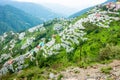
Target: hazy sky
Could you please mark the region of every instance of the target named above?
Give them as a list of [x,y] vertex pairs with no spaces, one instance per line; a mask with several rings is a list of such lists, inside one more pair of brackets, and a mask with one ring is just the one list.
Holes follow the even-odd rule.
[[41,4],[46,7],[54,11],[55,12],[66,15],[70,15],[83,9],[96,5],[104,2],[108,0],[15,0],[13,1],[27,2],[32,2],[36,3]]
[[83,7],[87,7],[92,5],[99,4],[106,1],[107,0],[15,0],[18,1],[29,2],[33,2],[42,4],[51,3],[53,4],[54,3],[62,5],[73,8],[80,7],[78,8]]

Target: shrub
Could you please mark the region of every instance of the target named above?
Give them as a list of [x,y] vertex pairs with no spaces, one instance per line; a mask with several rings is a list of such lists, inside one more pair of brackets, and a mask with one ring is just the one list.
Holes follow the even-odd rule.
[[27,78],[28,80],[32,80],[32,78],[36,78],[43,77],[42,74],[44,70],[45,69],[41,69],[37,67],[32,67],[32,68],[24,70],[25,71],[21,71],[20,73],[17,74],[19,75],[15,76],[19,79],[24,78],[22,79]]
[[107,44],[105,48],[100,49],[99,56],[100,54],[100,60],[104,60],[115,59],[119,59],[120,58],[119,54],[120,56],[120,47],[118,46],[111,45]]
[[82,61],[77,65],[81,68],[85,68],[86,69],[87,68],[89,64],[85,63],[86,62]]
[[57,79],[58,80],[62,80],[60,79],[64,77],[62,76],[64,75],[60,74]]
[[[98,29],[97,29],[99,27],[89,22],[83,23],[83,25],[86,28],[87,34],[88,34],[94,31],[95,31],[95,33],[98,33],[99,31],[97,31]],[[96,29],[97,29],[97,30]],[[96,31],[95,30],[96,30]]]
[[59,35],[57,35],[56,38],[56,43],[61,43],[61,40]]
[[101,68],[101,72],[106,74],[110,74],[110,72],[112,69],[112,67],[103,67],[105,68]]
[[36,61],[38,62],[39,67],[43,67],[48,65],[45,64],[46,59],[43,55],[43,51],[39,51],[36,57]]
[[111,48],[110,45],[108,45],[104,48],[100,49],[99,56],[100,54],[100,60],[103,60],[111,58],[109,56],[111,52]]

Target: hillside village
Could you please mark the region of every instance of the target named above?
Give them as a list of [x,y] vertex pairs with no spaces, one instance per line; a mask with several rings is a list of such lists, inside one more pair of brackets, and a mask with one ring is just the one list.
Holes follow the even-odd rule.
[[[9,71],[7,70],[12,70],[14,72],[19,70],[23,70],[22,69],[27,67],[27,64],[25,67],[23,66],[24,62],[24,59],[29,58],[29,57],[35,59],[32,57],[34,52],[36,52],[36,53],[40,50],[38,46],[39,46],[39,45],[29,51],[26,52],[26,53],[15,58],[14,58],[10,55],[14,52],[12,52],[14,48],[16,45],[17,41],[15,39],[11,39],[9,43],[10,47],[6,45],[3,47],[3,50],[5,50],[9,49],[10,52],[6,54],[1,54],[0,61],[2,64],[5,60],[6,62],[3,64],[3,68],[1,68],[0,73],[0,75],[3,75],[7,73]],[[26,39],[26,36],[27,35],[26,32],[19,33],[15,33],[11,31],[10,33],[14,36],[17,36],[18,39],[21,40],[21,41],[27,39],[25,40],[27,41],[23,44],[22,45],[20,48],[22,50],[26,49],[28,47],[35,41],[35,36],[34,38],[31,34],[32,37]],[[32,28],[28,29],[28,32],[32,34],[35,32],[42,32],[46,31],[46,28],[42,26],[44,25],[42,24],[37,26],[36,26]],[[1,43],[5,41],[5,38],[9,36],[10,35],[6,33],[5,32],[3,36],[0,36],[0,39]],[[49,44],[47,45],[50,46],[51,46],[51,42],[53,45],[55,41],[56,40],[52,38],[52,40],[45,45]],[[15,70],[13,68],[13,64],[17,64],[17,66]],[[59,31],[58,27],[57,29],[56,27],[57,25],[55,24],[55,28],[53,28],[57,31]],[[65,19],[61,19],[62,21]],[[43,46],[45,43],[44,41]],[[7,59],[9,61],[6,61]],[[66,22],[65,24],[67,24]],[[31,58],[30,60],[32,60]],[[58,26],[59,28],[59,25]]]
[[[6,75],[8,72],[17,73],[29,67],[30,65],[26,63],[26,60],[38,64],[37,60],[36,62],[35,62],[37,53],[39,53],[39,52],[46,58],[53,55],[61,54],[61,50],[65,50],[66,53],[69,54],[73,53],[75,49],[75,46],[80,46],[81,41],[82,42],[85,42],[90,39],[85,35],[89,34],[84,30],[86,30],[86,26],[83,25],[88,22],[98,27],[107,29],[111,27],[110,24],[114,21],[119,21],[120,19],[120,17],[113,15],[120,15],[120,11],[119,13],[120,7],[120,2],[113,3],[111,2],[112,3],[107,3],[107,4],[94,7],[94,8],[86,13],[88,15],[85,17],[81,18],[74,23],[71,23],[76,20],[76,18],[72,19],[61,19],[56,20],[56,22],[52,24],[52,29],[54,32],[49,38],[47,37],[38,37],[42,35],[40,34],[47,35],[47,30],[50,29],[43,24],[42,24],[29,29],[25,32],[18,33],[10,32],[10,34],[4,33],[4,35],[2,36],[0,36],[0,45],[3,44],[2,48],[1,46],[0,49],[2,50],[0,54],[0,76]],[[18,46],[18,49],[23,50],[24,52],[25,53],[21,52],[20,55],[18,53],[20,52],[15,49],[15,46]],[[13,38],[10,37],[10,40],[4,42],[5,41],[7,37],[11,36],[12,34]],[[119,75],[114,75],[118,77],[118,78],[114,80],[118,80],[120,79]],[[106,80],[107,78],[106,76],[102,77],[105,78],[102,80]],[[4,52],[8,49],[10,50],[8,52]],[[64,78],[61,80],[69,80],[65,78]],[[104,5],[106,10],[101,9],[104,7]],[[6,45],[3,43],[7,43]],[[20,42],[16,41],[19,40]],[[26,48],[31,47],[28,49]],[[52,78],[54,78],[53,76],[51,79],[52,80]],[[16,54],[13,53],[17,52],[16,53]],[[20,45],[17,44],[19,43]],[[77,80],[79,79],[74,79]],[[24,51],[25,49],[26,51]],[[111,16],[112,15],[114,16]]]

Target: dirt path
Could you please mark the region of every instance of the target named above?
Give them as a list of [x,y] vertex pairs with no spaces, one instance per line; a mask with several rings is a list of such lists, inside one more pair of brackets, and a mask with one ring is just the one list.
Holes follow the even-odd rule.
[[[76,67],[76,68],[71,67],[66,69],[65,71],[60,72],[60,74],[64,75],[63,76],[62,80],[120,80],[120,60],[115,60],[109,64],[105,65],[101,64],[97,64],[93,66],[86,69]],[[111,67],[112,69],[109,74],[105,74],[101,72],[101,68],[103,68],[104,67]],[[59,74],[56,76],[58,77]]]

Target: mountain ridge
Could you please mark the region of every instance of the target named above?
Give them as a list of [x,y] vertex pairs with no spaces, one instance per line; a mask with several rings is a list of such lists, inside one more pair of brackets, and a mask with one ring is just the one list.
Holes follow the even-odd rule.
[[12,6],[8,5],[3,5],[5,6],[0,6],[0,19],[1,25],[0,26],[1,30],[0,28],[0,34],[4,33],[4,32],[12,30],[16,32],[24,30],[34,26],[43,22],[42,20],[41,22],[41,20],[26,13],[25,12],[18,9]]
[[39,4],[28,2],[24,2],[10,1],[5,2],[7,1],[1,1],[1,5],[6,5],[7,4],[15,7],[22,10],[27,13],[32,15],[33,16],[37,17],[42,20],[46,20],[44,21],[48,20],[58,17],[60,17],[60,15],[54,12],[53,12],[49,9]]
[[[30,79],[37,80],[35,79],[46,80],[51,80],[53,79],[58,80],[75,79],[76,77],[76,80],[80,79],[85,80],[91,78],[93,78],[93,80],[99,79],[103,79],[105,80],[110,79],[114,80],[116,79],[120,79],[119,71],[120,73],[120,66],[118,65],[120,57],[120,4],[117,2],[114,3],[97,6],[93,8],[86,13],[80,16],[74,18],[68,19],[62,18],[58,18],[45,22],[42,24],[34,27],[24,32],[19,33],[15,33],[11,32],[10,33],[6,33],[2,36],[0,36],[0,50],[1,48],[0,55],[0,63],[2,63],[0,66],[1,70],[0,71],[0,75],[3,75],[1,79]],[[113,64],[108,66],[108,65],[112,60],[116,60]],[[101,65],[97,64],[99,63],[103,63]],[[73,68],[77,66],[79,68]],[[70,69],[68,68],[71,67]],[[67,75],[65,74],[68,73]]]

